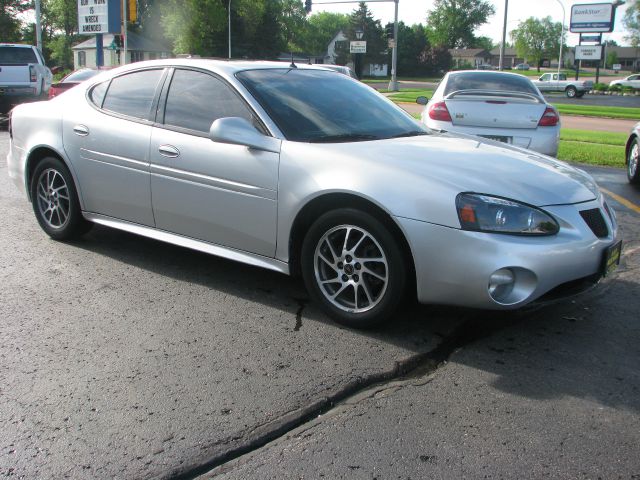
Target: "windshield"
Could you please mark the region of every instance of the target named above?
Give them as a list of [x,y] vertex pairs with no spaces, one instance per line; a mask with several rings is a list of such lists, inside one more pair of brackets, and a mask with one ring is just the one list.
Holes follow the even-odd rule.
[[445,96],[454,91],[467,90],[488,90],[497,91],[520,92],[540,96],[537,90],[530,80],[525,77],[518,75],[480,72],[465,72],[450,75],[444,93]]
[[32,64],[39,63],[32,48],[18,47],[12,47],[2,46],[0,49],[0,65],[23,65],[31,63]]
[[322,70],[300,69],[262,69],[238,72],[236,76],[257,100],[289,140],[304,142],[340,142],[374,140],[395,137],[427,134],[426,128],[417,123],[409,115],[399,111],[370,87],[352,80],[345,76]]
[[65,82],[81,82],[96,75],[101,72],[97,70],[88,69],[84,70],[81,70],[73,72],[66,77],[61,81]]

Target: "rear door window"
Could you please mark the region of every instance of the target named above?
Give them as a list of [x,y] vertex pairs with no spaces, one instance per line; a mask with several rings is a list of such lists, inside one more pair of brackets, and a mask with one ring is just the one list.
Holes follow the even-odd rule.
[[159,80],[161,79],[163,71],[162,69],[149,70],[139,71],[113,78],[111,82],[102,106],[103,109],[124,115],[144,119],[149,119],[152,106]]
[[253,122],[253,116],[250,110],[228,85],[221,80],[211,75],[198,71],[177,69],[173,76],[167,97],[164,120],[164,124],[201,132],[209,132],[211,125],[216,119],[228,117],[241,117]]
[[0,47],[0,65],[16,65],[37,64],[38,60],[34,51],[32,48],[31,48],[1,46]]

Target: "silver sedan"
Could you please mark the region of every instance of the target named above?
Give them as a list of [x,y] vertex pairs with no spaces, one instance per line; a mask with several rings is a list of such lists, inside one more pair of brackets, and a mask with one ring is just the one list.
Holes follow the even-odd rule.
[[556,156],[559,142],[560,126],[560,118],[555,108],[547,103],[537,87],[526,76],[510,73],[498,72],[457,71],[447,73],[435,91],[431,100],[426,104],[426,98],[422,101],[426,106],[422,114],[422,122],[430,128],[453,132],[476,135],[536,151],[551,156]]
[[176,59],[138,63],[104,73],[47,102],[23,105],[14,109],[10,123],[9,175],[26,195],[43,230],[56,241],[76,238],[96,223],[287,274],[302,275],[310,293],[334,319],[352,327],[369,327],[391,317],[407,294],[423,302],[491,309],[512,309],[593,284],[615,267],[621,250],[615,218],[590,175],[559,161],[492,141],[435,132],[422,126],[374,90],[346,76],[310,66],[288,67],[281,64]]

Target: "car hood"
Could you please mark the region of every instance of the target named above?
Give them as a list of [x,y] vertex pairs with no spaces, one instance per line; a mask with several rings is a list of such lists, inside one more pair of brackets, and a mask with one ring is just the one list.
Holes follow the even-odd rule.
[[436,133],[429,135],[360,143],[340,144],[342,155],[353,149],[362,155],[362,149],[368,150],[365,155],[385,164],[391,170],[401,168],[410,178],[421,177],[429,184],[457,192],[473,192],[489,194],[513,199],[537,206],[569,204],[589,201],[598,197],[598,187],[590,175],[565,163],[537,153],[474,136],[445,133]]

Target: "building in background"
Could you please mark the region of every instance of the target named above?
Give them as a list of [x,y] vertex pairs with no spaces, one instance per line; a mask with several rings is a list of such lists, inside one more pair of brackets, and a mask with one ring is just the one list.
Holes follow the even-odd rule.
[[[133,33],[129,32],[128,37],[127,63],[133,63],[139,61],[170,57],[170,49],[165,46],[142,37]],[[96,68],[96,40],[95,36],[91,36],[90,38],[79,44],[72,47],[74,59],[74,69],[82,68],[86,67],[91,68]],[[119,45],[118,38],[113,34],[103,34],[104,63],[103,67],[112,67],[120,65],[121,46]]]

